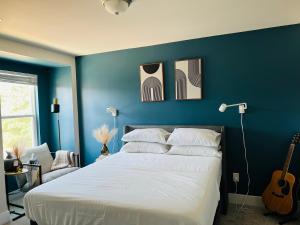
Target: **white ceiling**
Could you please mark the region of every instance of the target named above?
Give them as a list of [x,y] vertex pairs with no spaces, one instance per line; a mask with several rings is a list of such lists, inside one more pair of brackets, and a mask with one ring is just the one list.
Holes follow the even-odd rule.
[[60,50],[69,53],[77,55],[83,55],[158,44],[210,36],[245,31],[278,26],[300,23],[300,0],[294,0],[136,0],[124,15],[115,16],[107,13],[102,7],[99,0],[0,0],[0,34]]

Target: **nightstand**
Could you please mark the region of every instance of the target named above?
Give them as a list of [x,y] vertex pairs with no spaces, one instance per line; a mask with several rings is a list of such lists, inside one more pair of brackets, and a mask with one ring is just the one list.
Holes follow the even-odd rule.
[[110,154],[106,155],[101,155],[95,160],[97,161],[102,160],[110,156]]
[[17,208],[24,209],[24,206],[12,203],[9,202],[9,198],[8,189],[7,184],[8,186],[8,179],[6,179],[10,176],[16,176],[24,174],[26,174],[30,171],[28,169],[24,169],[23,167],[23,169],[17,172],[5,172],[5,178],[6,194],[7,206],[9,210],[10,213],[13,214],[17,215],[18,216],[12,219],[14,221],[24,216],[26,216],[25,215],[24,211],[23,213],[16,212],[15,210],[10,210],[10,206],[16,207]]

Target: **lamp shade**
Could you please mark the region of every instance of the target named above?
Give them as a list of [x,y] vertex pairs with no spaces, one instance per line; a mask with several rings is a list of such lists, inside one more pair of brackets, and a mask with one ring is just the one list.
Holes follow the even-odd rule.
[[53,104],[51,104],[51,113],[59,113],[60,111],[60,105],[58,103],[58,99],[56,98],[53,99]]
[[219,110],[220,112],[224,112],[226,110],[227,106],[224,102],[223,104],[220,105]]

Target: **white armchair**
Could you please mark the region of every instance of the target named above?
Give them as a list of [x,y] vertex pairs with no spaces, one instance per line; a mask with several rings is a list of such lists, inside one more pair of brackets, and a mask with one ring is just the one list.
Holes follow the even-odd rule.
[[[79,155],[74,153],[72,161],[74,163],[69,167],[55,170],[51,170],[54,159],[46,143],[39,146],[26,150],[21,158],[23,165],[27,167],[31,171],[30,177],[27,176],[27,178],[19,176],[17,179],[17,181],[19,188],[25,187],[25,189],[29,189],[38,184],[45,183],[67,174],[79,169]],[[28,163],[32,156],[33,153],[38,161],[38,164],[30,164]],[[53,154],[55,157],[55,152]]]

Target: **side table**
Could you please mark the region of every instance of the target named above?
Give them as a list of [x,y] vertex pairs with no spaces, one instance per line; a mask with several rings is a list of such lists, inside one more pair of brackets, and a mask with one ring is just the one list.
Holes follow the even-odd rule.
[[10,210],[10,206],[16,207],[19,208],[24,209],[24,206],[15,204],[14,203],[10,203],[9,200],[8,187],[7,185],[8,181],[8,177],[11,176],[16,176],[28,173],[29,171],[28,169],[24,169],[23,167],[23,169],[17,172],[5,172],[5,180],[6,194],[7,206],[10,213],[13,214],[17,215],[17,217],[13,218],[13,222],[14,221],[26,215],[24,214],[26,213],[19,213],[14,210]]

